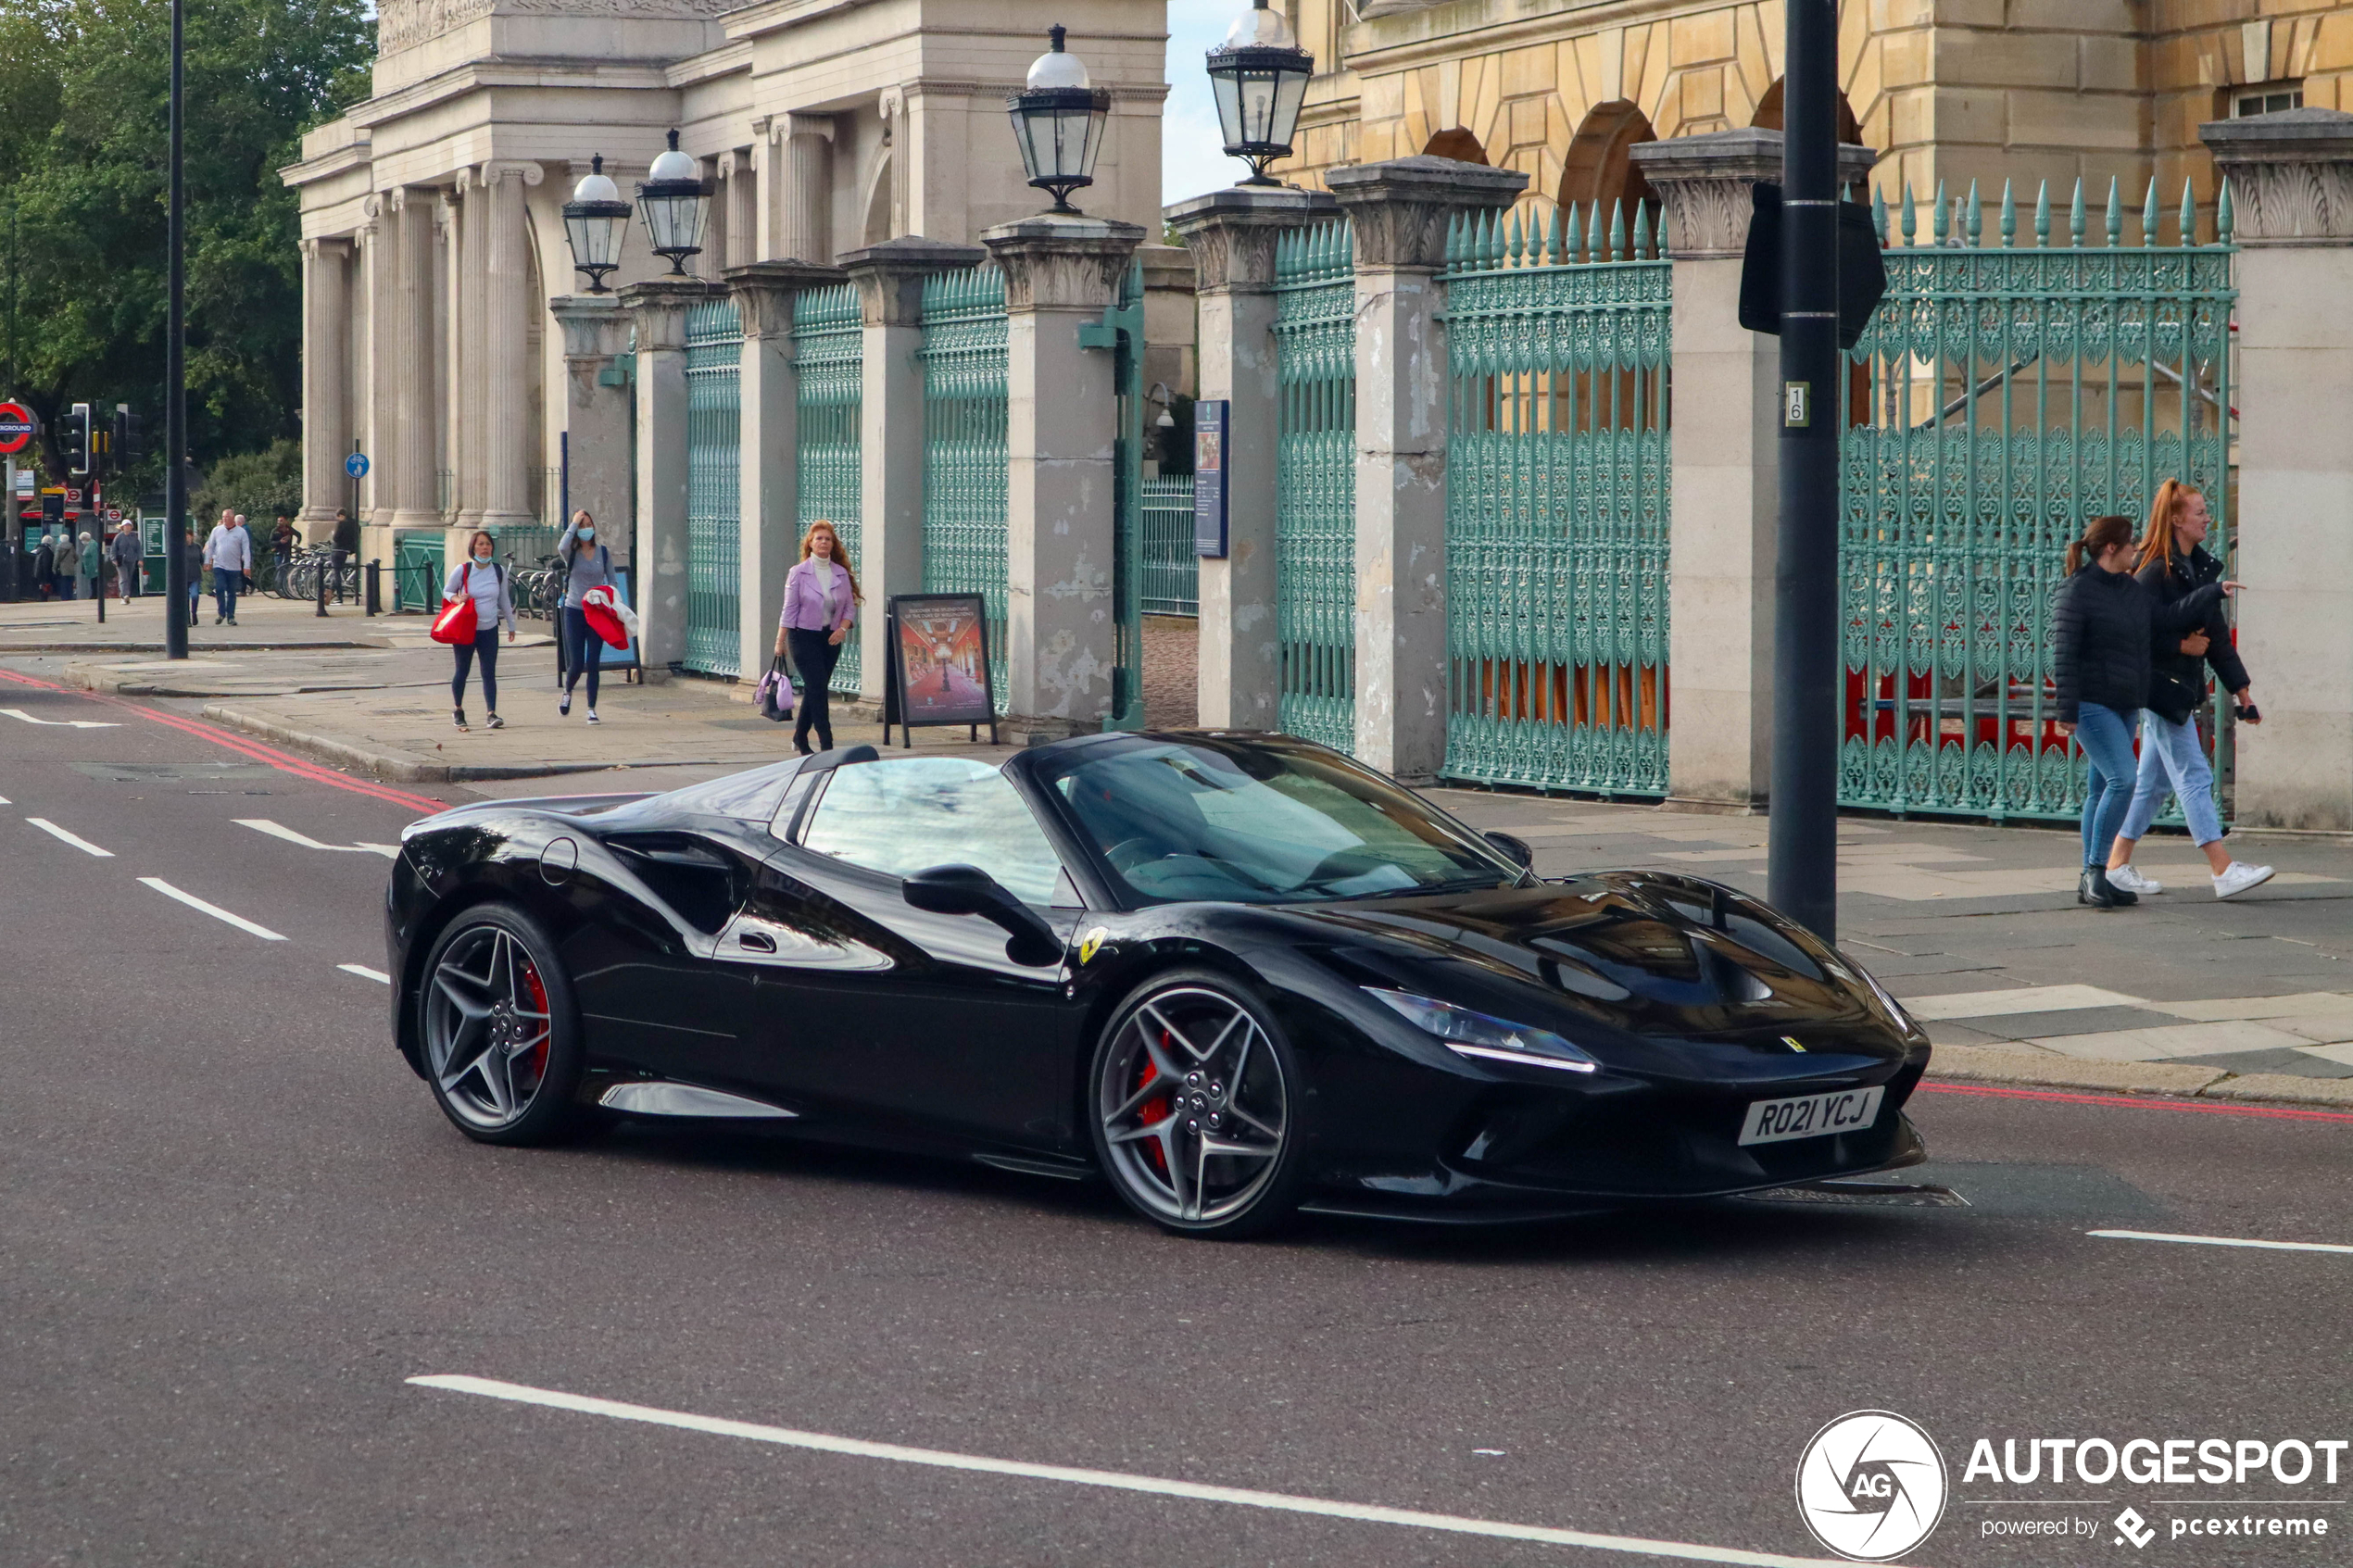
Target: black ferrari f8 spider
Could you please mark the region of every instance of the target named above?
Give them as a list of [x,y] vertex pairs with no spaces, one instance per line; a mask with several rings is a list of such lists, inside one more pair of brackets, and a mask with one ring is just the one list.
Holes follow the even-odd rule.
[[451,1123],[485,1143],[540,1144],[613,1115],[763,1121],[825,1136],[1074,1178],[1101,1175],[1139,1212],[1176,1232],[1232,1235],[1261,1230],[1297,1210],[1453,1220],[1577,1212],[1648,1200],[1697,1198],[1886,1170],[1923,1157],[1902,1109],[1929,1060],[1927,1038],[1866,971],[1740,891],[1683,875],[1632,870],[1539,880],[1525,844],[1476,831],[1335,751],[1280,735],[1149,732],[1085,736],[1022,752],[999,767],[963,758],[833,750],[664,794],[502,801],[453,809],[410,826],[392,872],[387,911],[395,1038]]

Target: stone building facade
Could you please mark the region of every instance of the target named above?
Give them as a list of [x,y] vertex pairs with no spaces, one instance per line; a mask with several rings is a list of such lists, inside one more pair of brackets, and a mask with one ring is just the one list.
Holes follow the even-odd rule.
[[[301,197],[305,283],[306,530],[354,504],[370,530],[366,553],[390,558],[393,530],[510,524],[551,518],[566,409],[564,342],[547,301],[579,292],[560,211],[598,155],[628,197],[673,127],[715,189],[698,276],[760,261],[821,264],[901,235],[971,245],[987,228],[1038,211],[1044,197],[1026,187],[1003,107],[1057,20],[1113,104],[1088,211],[1158,232],[1165,9],[1163,0],[1070,0],[1049,15],[991,0],[384,0],[372,97],[304,138],[301,159],[283,173]],[[614,287],[667,272],[634,220]],[[359,450],[371,463],[364,481],[346,479],[346,459]]]

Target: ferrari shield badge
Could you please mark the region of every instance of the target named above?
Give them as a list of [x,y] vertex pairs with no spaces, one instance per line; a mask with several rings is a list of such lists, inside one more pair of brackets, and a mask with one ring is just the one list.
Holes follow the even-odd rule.
[[1078,949],[1079,961],[1083,965],[1091,961],[1096,953],[1109,939],[1109,933],[1105,928],[1099,926],[1088,930],[1081,939]]

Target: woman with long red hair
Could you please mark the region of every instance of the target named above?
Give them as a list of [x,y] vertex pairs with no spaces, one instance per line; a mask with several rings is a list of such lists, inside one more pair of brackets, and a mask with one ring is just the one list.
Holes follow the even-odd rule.
[[810,755],[808,738],[813,728],[822,750],[834,748],[827,694],[831,677],[862,598],[852,566],[830,521],[812,521],[800,544],[799,558],[787,574],[774,654],[781,659],[788,652],[802,682],[802,699],[796,721],[794,743],[797,753]]

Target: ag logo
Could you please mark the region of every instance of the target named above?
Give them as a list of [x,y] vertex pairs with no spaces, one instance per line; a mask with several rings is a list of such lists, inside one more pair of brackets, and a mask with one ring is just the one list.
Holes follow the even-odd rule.
[[1808,1528],[1826,1548],[1849,1560],[1883,1562],[1909,1551],[1928,1537],[1940,1519],[1947,1496],[1946,1471],[1932,1440],[1918,1424],[1892,1412],[1867,1411],[1843,1415],[1817,1432],[1802,1454],[1796,1479],[1796,1501]]

